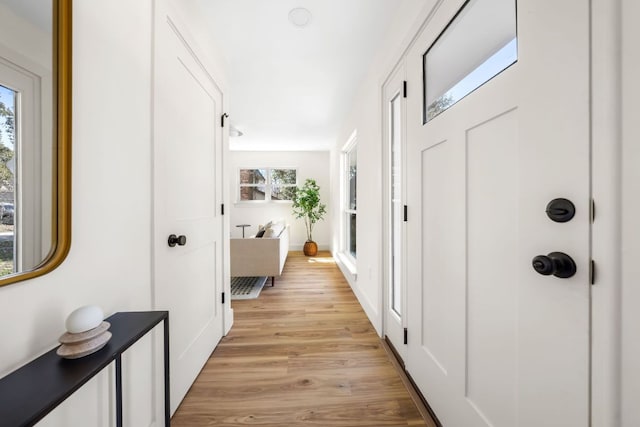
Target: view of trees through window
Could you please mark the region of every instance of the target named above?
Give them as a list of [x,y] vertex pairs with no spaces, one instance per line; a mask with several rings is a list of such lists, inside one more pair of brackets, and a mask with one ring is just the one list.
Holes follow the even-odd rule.
[[239,184],[239,201],[291,201],[295,195],[297,183],[297,170],[290,168],[261,168],[247,169],[240,169]]
[[357,221],[357,147],[354,143],[348,150],[344,152],[344,176],[345,182],[343,182],[346,199],[343,203],[344,221],[344,236],[343,247],[345,252],[355,259],[357,258],[357,229],[356,225]]
[[16,139],[16,116],[15,111],[17,92],[0,85],[0,276],[11,274],[15,271],[14,266],[14,192],[15,182],[14,173],[15,169],[14,156],[14,147]]
[[293,200],[296,192],[296,186],[297,182],[296,171],[295,169],[271,169],[271,200]]

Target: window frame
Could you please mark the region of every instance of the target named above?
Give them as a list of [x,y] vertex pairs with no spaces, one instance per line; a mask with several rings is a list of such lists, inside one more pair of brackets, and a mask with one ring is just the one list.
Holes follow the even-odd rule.
[[[282,184],[277,187],[297,188],[299,180],[299,171],[297,167],[273,167],[251,166],[246,167],[238,167],[236,176],[237,180],[236,191],[236,204],[263,204],[267,203],[286,204],[291,204],[293,200],[282,200],[272,199],[272,192],[273,188],[272,177],[272,172],[275,170],[294,170],[295,172],[296,180],[294,184]],[[264,184],[242,184],[240,176],[242,170],[266,170],[266,178]],[[265,200],[241,200],[241,189],[244,187],[260,187],[264,185],[265,191]]]

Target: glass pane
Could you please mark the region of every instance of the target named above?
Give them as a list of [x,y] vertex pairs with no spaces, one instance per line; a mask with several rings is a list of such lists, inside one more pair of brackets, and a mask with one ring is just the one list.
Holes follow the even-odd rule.
[[17,92],[0,85],[0,276],[15,273],[14,221],[15,205],[15,175],[16,169],[14,156],[15,152],[16,130],[20,128],[16,124],[16,108]]
[[348,173],[349,185],[348,204],[350,210],[356,210],[357,206],[356,189],[357,191],[357,151],[355,146],[348,154]]
[[295,169],[273,169],[271,173],[272,173],[272,183],[274,186],[286,184],[295,185],[297,184],[296,171]]
[[244,186],[240,187],[240,200],[243,201],[261,200],[265,200],[266,186],[262,185],[256,186]]
[[240,184],[266,184],[267,169],[240,169]]
[[401,275],[401,248],[402,236],[401,223],[403,220],[402,188],[401,163],[401,125],[402,121],[401,112],[401,101],[399,95],[391,101],[391,121],[390,125],[391,133],[391,195],[392,199],[391,214],[391,255],[392,259],[391,272],[391,303],[392,308],[399,316],[402,314]]
[[424,55],[425,97],[426,110],[424,114],[424,123],[435,117],[517,61],[516,7],[515,0],[471,0]]
[[271,195],[271,200],[293,200],[296,190],[296,186],[286,186],[280,187],[276,186],[272,186]]
[[348,214],[349,218],[348,219],[348,226],[349,248],[349,252],[355,259],[356,257],[356,214]]

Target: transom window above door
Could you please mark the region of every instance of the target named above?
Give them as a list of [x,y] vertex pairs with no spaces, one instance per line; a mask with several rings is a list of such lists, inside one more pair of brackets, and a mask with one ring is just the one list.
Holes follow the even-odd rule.
[[238,196],[237,200],[239,203],[292,201],[295,195],[297,184],[297,169],[293,168],[275,168],[260,167],[256,168],[240,168],[238,178]]
[[516,4],[516,0],[468,0],[463,7],[437,38],[423,56],[424,95],[423,124],[439,115],[516,62],[518,58]]

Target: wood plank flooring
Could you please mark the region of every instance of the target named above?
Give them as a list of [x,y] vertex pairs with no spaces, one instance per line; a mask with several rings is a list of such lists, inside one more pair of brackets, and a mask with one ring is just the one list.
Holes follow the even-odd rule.
[[422,417],[384,349],[379,338],[329,253],[320,253],[318,257],[308,258],[297,252],[290,252],[282,275],[271,288],[269,280],[258,299],[231,301],[235,316],[234,325],[228,336],[223,339],[191,388],[172,420],[172,426],[263,426],[284,427],[307,426],[330,427],[436,426],[433,421]]

